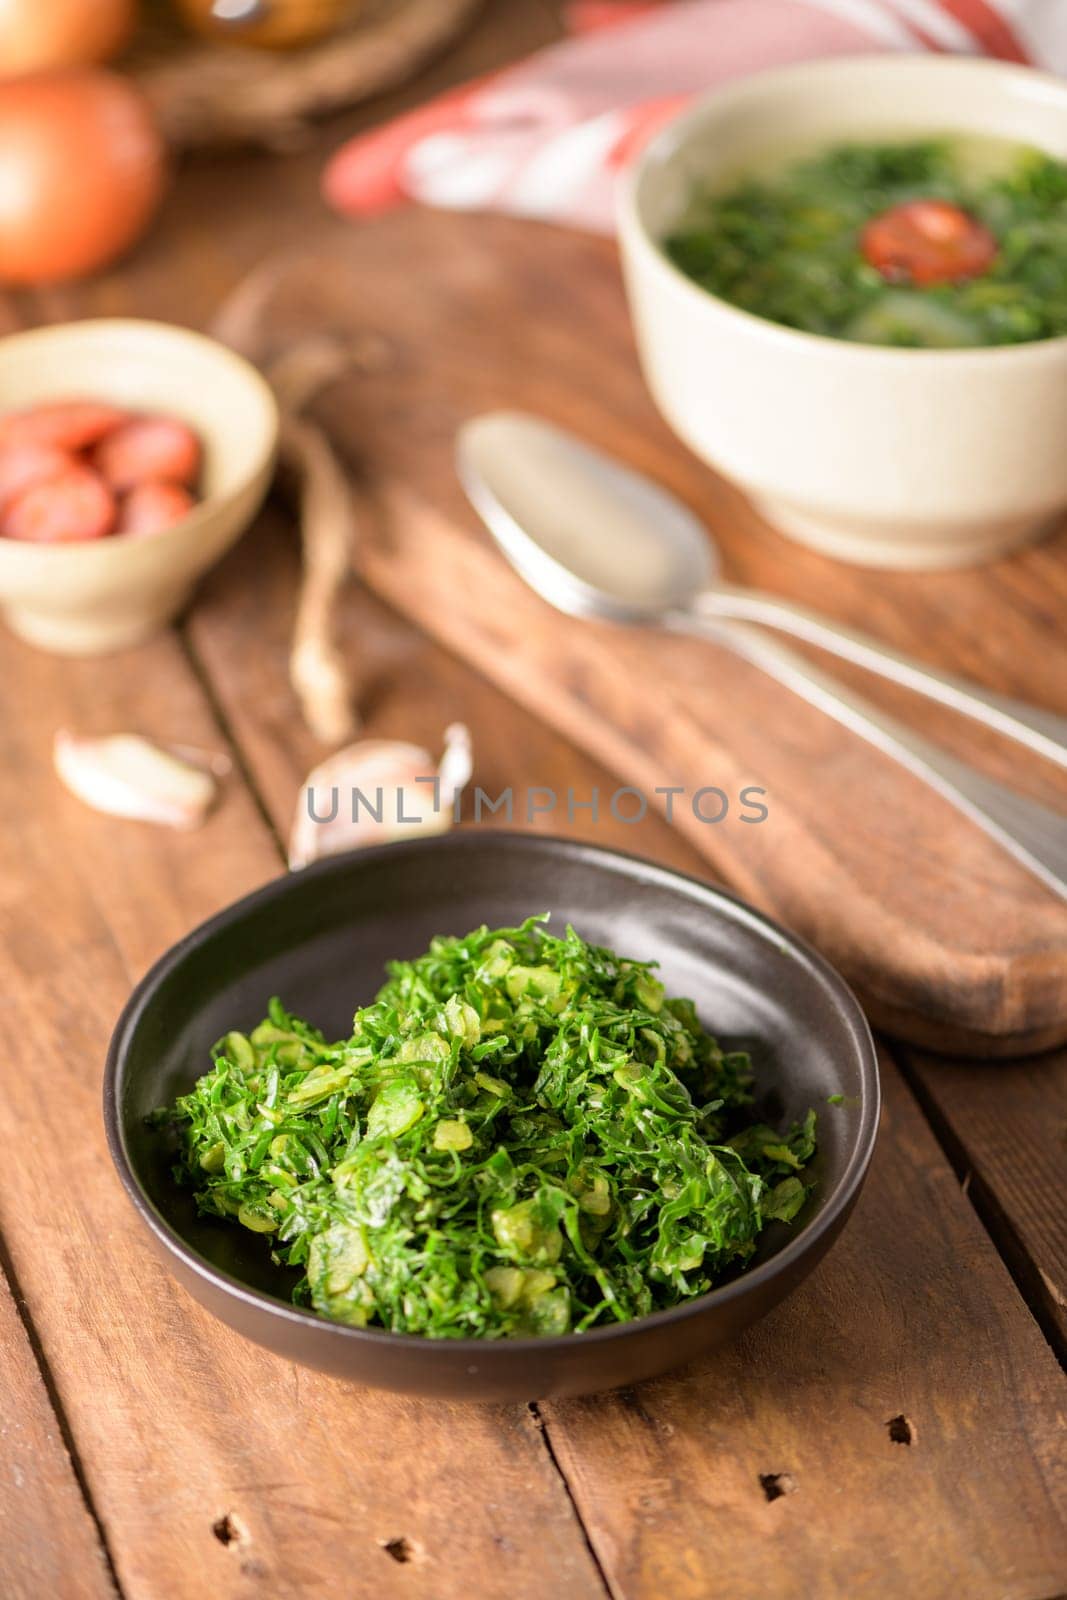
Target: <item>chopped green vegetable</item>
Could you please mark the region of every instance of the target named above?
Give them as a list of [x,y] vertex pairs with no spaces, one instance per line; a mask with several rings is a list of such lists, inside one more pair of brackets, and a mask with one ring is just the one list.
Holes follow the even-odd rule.
[[725,1052],[699,1024],[691,1001],[669,998],[649,966],[584,943],[572,929],[557,939],[534,918],[517,928],[437,938],[418,960],[393,963],[375,1003],[357,1012],[351,1038],[334,1044],[272,1000],[268,1018],[248,1036],[231,1032],[215,1047],[213,1068],[167,1114],[181,1140],[180,1178],[194,1188],[200,1209],[269,1236],[276,1262],[305,1270],[295,1295],[331,1319],[435,1337],[549,1335],[632,1319],[700,1294],[751,1256],[766,1221],[793,1219],[811,1191],[803,1173],[815,1150],[815,1112],[786,1132],[748,1121],[753,1096],[748,1056]]
[[[1014,344],[1067,335],[1067,164],[1037,150],[999,141],[956,138],[890,143],[840,145],[774,173],[749,177],[722,193],[698,193],[665,248],[681,271],[709,291],[752,313],[793,328],[862,343],[933,348]],[[984,270],[937,282],[909,282],[907,271],[878,270],[862,247],[865,227],[894,208],[926,200],[949,203],[991,235],[996,249]],[[933,249],[944,247],[932,234]]]

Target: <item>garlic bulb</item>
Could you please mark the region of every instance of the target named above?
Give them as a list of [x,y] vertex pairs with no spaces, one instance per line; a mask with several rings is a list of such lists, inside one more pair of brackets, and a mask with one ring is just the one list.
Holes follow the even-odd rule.
[[295,870],[318,858],[355,848],[447,831],[451,825],[455,801],[469,780],[473,769],[469,730],[463,724],[453,724],[444,731],[445,750],[438,764],[427,750],[404,742],[380,740],[359,741],[331,755],[311,772],[302,789],[290,838],[289,865]]
[[216,798],[217,784],[207,769],[166,751],[138,735],[122,734],[99,738],[79,737],[61,729],[54,737],[53,758],[57,774],[68,789],[90,807],[107,814],[187,829],[199,826]]

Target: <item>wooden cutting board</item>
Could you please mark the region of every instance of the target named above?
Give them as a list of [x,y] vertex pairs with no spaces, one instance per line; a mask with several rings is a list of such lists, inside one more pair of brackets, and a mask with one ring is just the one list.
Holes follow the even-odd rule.
[[[755,670],[711,644],[565,619],[526,589],[501,560],[459,490],[451,461],[455,429],[469,415],[500,406],[529,409],[574,429],[675,490],[715,530],[728,576],[813,605],[918,657],[1050,708],[1067,711],[1067,538],[1063,534],[980,571],[913,575],[853,569],[808,552],[774,532],[737,492],[692,457],[658,418],[639,374],[612,245],[533,222],[409,211],[357,229],[323,226],[313,306],[291,309],[289,326],[327,321],[359,336],[361,368],[323,398],[320,413],[365,483],[373,510],[360,558],[365,578],[380,594],[640,789],[718,787],[735,801],[725,821],[699,821],[685,798],[674,798],[674,819],[728,883],[808,938],[852,980],[876,1022],[903,1037],[938,1048],[1003,1055],[1044,1048],[1067,1037],[1067,906],[925,786]],[[841,677],[986,771],[1067,812],[1067,786],[1056,770],[902,691],[836,665]],[[742,823],[735,797],[747,785],[765,790],[766,821]],[[517,805],[540,777],[532,770],[514,773]],[[560,796],[559,828],[566,831],[566,796]]]

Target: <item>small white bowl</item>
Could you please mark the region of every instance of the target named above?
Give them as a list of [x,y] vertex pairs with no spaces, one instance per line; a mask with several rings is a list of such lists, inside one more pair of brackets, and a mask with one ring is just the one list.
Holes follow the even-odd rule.
[[83,397],[176,416],[196,429],[204,449],[201,503],[177,525],[150,536],[115,535],[92,541],[47,545],[0,538],[0,609],[13,630],[32,644],[63,654],[94,654],[120,649],[140,641],[167,623],[184,605],[196,580],[235,542],[257,512],[270,482],[278,438],[278,413],[272,390],[257,370],[235,353],[205,336],[168,324],[126,319],[100,319],[40,328],[0,339],[0,413],[49,400]]
[[688,279],[670,262],[660,242],[679,221],[697,185],[729,181],[772,156],[841,140],[973,133],[1025,143],[1067,160],[1067,83],[1007,64],[958,58],[884,56],[804,64],[743,79],[713,93],[659,135],[621,184],[619,216],[623,262],[643,367],[654,397],[670,424],[698,455],[747,490],[771,521],[805,544],[850,563],[927,570],[977,563],[1014,547],[1039,533],[1067,504],[1067,337],[1006,347],[930,351],[866,346],[792,330],[733,307]]

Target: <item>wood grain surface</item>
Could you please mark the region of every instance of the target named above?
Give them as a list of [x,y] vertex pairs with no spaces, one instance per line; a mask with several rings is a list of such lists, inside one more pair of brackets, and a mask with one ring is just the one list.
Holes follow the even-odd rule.
[[101,1541],[75,1473],[46,1384],[8,1283],[0,1272],[0,1566],[0,1587],[7,1596],[62,1595],[72,1600],[114,1600],[115,1590]]
[[1067,1362],[1067,1196],[1063,1183],[1067,1149],[1067,1054],[1061,1051],[1031,1059],[995,1064],[953,1061],[912,1052],[900,1052],[907,1076],[951,1161],[1061,1360]]
[[[447,1408],[357,1390],[277,1361],[216,1324],[177,1288],[149,1248],[108,1164],[97,1103],[105,1041],[132,982],[166,946],[223,903],[275,873],[304,772],[323,752],[299,725],[284,667],[297,561],[288,515],[273,506],[204,588],[181,630],[109,662],[59,662],[0,637],[0,982],[8,1026],[0,1095],[0,1234],[34,1344],[0,1295],[0,1424],[16,1500],[0,1471],[0,1596],[12,1600],[119,1593],[126,1600],[466,1597],[758,1600],[1054,1600],[1067,1592],[1063,1465],[1065,1382],[1028,1306],[1055,1335],[1063,1305],[1061,1055],[993,1067],[908,1053],[905,1083],[886,1058],[886,1119],[869,1185],[841,1243],[799,1293],[733,1350],[640,1390],[553,1407]],[[439,538],[482,561],[489,553],[443,469],[452,426],[463,407],[512,399],[525,333],[500,325],[501,355],[471,377],[469,353],[498,271],[437,234],[445,299],[423,294],[425,234],[414,217],[354,230],[325,219],[313,190],[322,156],[371,112],[331,125],[309,149],[282,160],[229,157],[185,168],[155,233],[128,263],[88,285],[0,302],[0,331],[21,321],[113,312],[206,324],[223,294],[264,254],[299,237],[318,260],[317,277],[284,308],[280,333],[323,320],[366,334],[364,368],[322,408],[372,488],[382,531],[433,554]],[[619,382],[617,443],[717,520],[734,575],[781,590],[993,684],[1053,705],[1062,689],[1063,544],[1042,547],[984,573],[925,579],[839,573],[781,541],[679,452],[652,417],[632,376]],[[436,744],[447,721],[463,717],[474,730],[477,781],[491,791],[525,781],[609,789],[612,773],[541,720],[559,710],[528,688],[513,631],[500,630],[494,671],[536,716],[370,596],[353,588],[344,606],[347,647],[362,669],[367,733]],[[187,837],[91,815],[60,790],[50,769],[51,734],[61,724],[81,732],[127,729],[231,752],[236,767],[207,829]],[[953,907],[963,995],[1011,1041],[1027,1021],[1002,964],[982,964],[980,934],[1028,893],[964,850],[982,899]],[[558,326],[558,296],[531,252],[515,269],[543,330],[547,367],[525,402],[595,434],[608,408]],[[831,739],[765,703],[709,650],[696,669],[698,692],[739,695],[736,770],[773,738],[801,752],[820,786],[840,782],[850,765]],[[522,52],[557,30],[549,0],[499,0],[459,55],[391,107]],[[567,291],[590,342],[618,349],[619,311],[610,255],[596,246]],[[865,799],[852,819],[873,852],[887,836],[898,875],[916,869],[932,895],[945,891],[939,841],[911,836]],[[594,837],[706,874],[709,859],[653,814],[635,828],[605,820]],[[925,724],[1005,777],[1019,764],[932,716]],[[577,706],[599,695],[597,658],[574,673]],[[823,836],[828,865],[823,895],[853,879]],[[1025,956],[1050,948],[1047,923],[1037,918]],[[639,670],[623,652],[628,676],[611,691],[625,705]],[[654,750],[660,717],[630,718]],[[746,734],[740,713],[772,719]],[[626,748],[600,752],[627,771]]]

